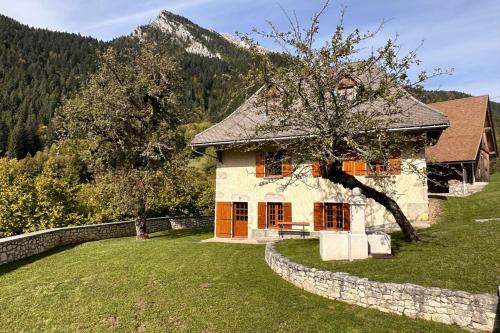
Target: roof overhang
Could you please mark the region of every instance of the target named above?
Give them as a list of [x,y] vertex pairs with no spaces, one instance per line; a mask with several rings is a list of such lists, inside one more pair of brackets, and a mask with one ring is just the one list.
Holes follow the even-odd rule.
[[[197,143],[193,143],[190,145],[194,148],[204,148],[214,146],[219,146],[239,144],[246,144],[279,141],[283,141],[303,138],[312,137],[314,135],[297,135],[295,136],[287,136],[268,138],[245,139],[239,140],[219,141],[213,142]],[[398,128],[394,128],[387,130],[390,132],[422,132],[434,130],[442,130],[447,128],[450,126],[447,122],[446,124],[431,125],[425,126],[403,127]]]

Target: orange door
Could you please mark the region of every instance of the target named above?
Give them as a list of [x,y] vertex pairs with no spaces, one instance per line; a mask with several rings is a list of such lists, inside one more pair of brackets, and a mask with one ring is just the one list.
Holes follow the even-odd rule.
[[248,203],[238,203],[233,203],[233,237],[247,238],[248,234]]
[[216,237],[220,237],[227,238],[231,237],[231,202],[216,202]]

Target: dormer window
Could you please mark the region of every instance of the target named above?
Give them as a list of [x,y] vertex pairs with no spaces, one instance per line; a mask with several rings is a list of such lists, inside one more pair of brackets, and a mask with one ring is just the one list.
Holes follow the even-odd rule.
[[356,86],[356,82],[354,79],[347,77],[343,77],[339,82],[338,89],[340,90],[344,90],[353,88]]

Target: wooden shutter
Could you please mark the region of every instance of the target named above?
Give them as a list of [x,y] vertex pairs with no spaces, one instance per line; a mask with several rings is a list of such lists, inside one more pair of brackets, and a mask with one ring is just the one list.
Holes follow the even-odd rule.
[[394,175],[400,175],[401,173],[401,160],[399,159],[389,159],[389,168],[388,173]]
[[311,165],[312,171],[312,176],[315,177],[321,177],[321,166],[320,162],[316,161],[313,161]]
[[261,178],[265,177],[265,153],[263,152],[257,152],[256,155],[256,176],[257,178]]
[[267,204],[264,202],[259,202],[258,205],[258,229],[266,229],[266,208]]
[[216,237],[231,237],[231,206],[232,206],[231,202],[216,202]]
[[314,230],[316,231],[323,230],[324,228],[324,222],[323,218],[324,210],[324,204],[322,203],[314,203]]
[[292,172],[292,161],[291,156],[284,155],[282,169],[283,177],[287,177],[291,176]]
[[354,161],[343,161],[343,171],[350,175],[354,175],[354,169],[355,165]]
[[344,202],[343,207],[344,229],[345,231],[349,231],[350,229],[350,205]]
[[355,161],[355,175],[366,175],[366,164],[364,161],[358,160],[359,161]]
[[[283,207],[284,209],[284,217],[283,215],[284,220],[283,222],[291,223],[292,221],[292,204],[290,203],[284,203]],[[292,229],[292,227],[291,225],[287,225],[286,224],[285,229]]]

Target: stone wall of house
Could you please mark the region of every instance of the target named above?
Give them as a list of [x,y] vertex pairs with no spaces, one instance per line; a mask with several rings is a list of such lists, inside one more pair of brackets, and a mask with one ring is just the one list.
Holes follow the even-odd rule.
[[[134,221],[122,221],[124,222],[109,223],[53,229],[46,230],[0,239],[0,265],[5,264],[41,253],[61,246],[105,239],[129,236],[135,235],[135,228]],[[214,217],[175,217],[173,218],[158,218],[148,219],[146,226],[149,233],[173,229],[182,229],[213,226]]]
[[410,284],[383,283],[353,276],[347,273],[324,271],[306,267],[292,261],[276,252],[273,242],[266,245],[265,258],[269,266],[279,275],[296,286],[314,294],[352,304],[416,318],[431,320],[448,324],[455,324],[465,329],[473,331],[491,331],[500,324],[494,327],[498,303],[498,297],[488,294],[477,295],[461,291],[453,291],[445,289],[426,287]]

